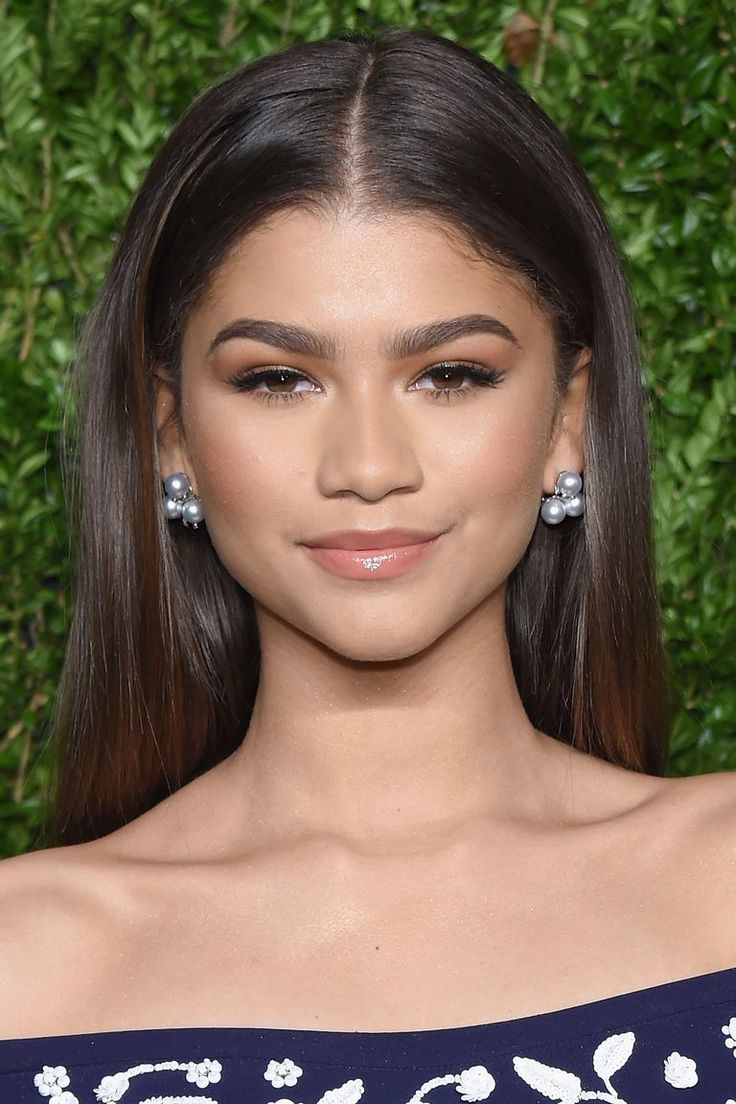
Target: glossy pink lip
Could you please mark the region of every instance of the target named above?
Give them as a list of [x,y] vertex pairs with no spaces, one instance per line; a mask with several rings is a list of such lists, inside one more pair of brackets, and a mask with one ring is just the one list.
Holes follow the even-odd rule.
[[339,531],[323,534],[310,540],[302,542],[309,547],[315,547],[364,551],[368,552],[418,544],[434,539],[441,534],[436,531],[432,532],[413,529],[388,528],[381,530],[361,530]]
[[308,554],[322,566],[333,573],[349,579],[390,579],[403,574],[427,555],[438,544],[443,533],[418,543],[357,550],[348,548],[312,546],[305,545]]

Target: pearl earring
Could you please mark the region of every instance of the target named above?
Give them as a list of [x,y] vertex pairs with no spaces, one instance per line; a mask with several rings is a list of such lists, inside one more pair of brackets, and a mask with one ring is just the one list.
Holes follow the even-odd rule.
[[184,526],[196,529],[205,517],[204,511],[201,501],[195,494],[186,473],[178,472],[167,477],[163,483],[165,493],[163,497],[164,511],[168,520],[181,520]]
[[543,496],[540,508],[540,514],[543,520],[549,525],[558,525],[567,517],[580,517],[584,511],[584,497],[582,476],[578,473],[571,471],[563,471],[558,476],[552,496]]

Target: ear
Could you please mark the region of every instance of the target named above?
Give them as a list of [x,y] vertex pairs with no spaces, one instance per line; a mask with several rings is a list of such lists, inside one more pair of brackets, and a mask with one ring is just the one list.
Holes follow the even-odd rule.
[[591,349],[586,347],[579,352],[565,391],[558,399],[544,474],[543,492],[552,495],[558,475],[563,471],[569,470],[583,473],[585,465],[584,444],[584,430],[589,380],[589,368],[592,356]]
[[155,413],[157,428],[157,446],[161,478],[165,479],[168,475],[181,471],[191,476],[191,464],[188,456],[178,415],[175,385],[169,369],[162,365],[154,365]]

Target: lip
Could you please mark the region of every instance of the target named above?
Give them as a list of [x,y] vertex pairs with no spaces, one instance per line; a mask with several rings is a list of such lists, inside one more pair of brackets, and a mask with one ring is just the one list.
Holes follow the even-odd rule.
[[359,551],[369,553],[377,551],[421,544],[434,539],[442,534],[437,531],[432,532],[412,529],[387,528],[382,530],[349,530],[326,533],[302,543],[311,548],[335,549]]
[[334,574],[350,579],[367,580],[377,580],[390,579],[404,574],[429,555],[440,541],[443,534],[440,533],[426,540],[408,544],[362,549],[355,549],[304,545],[310,557],[322,567]]

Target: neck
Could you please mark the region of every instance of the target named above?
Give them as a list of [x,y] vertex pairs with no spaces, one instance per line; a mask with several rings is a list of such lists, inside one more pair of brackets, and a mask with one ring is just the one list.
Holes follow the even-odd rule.
[[502,611],[498,606],[460,621],[448,634],[418,654],[398,661],[362,662],[348,660],[266,613],[260,611],[261,675],[252,718],[243,743],[225,763],[226,802],[241,832],[272,837],[308,833],[328,834],[356,844],[387,842],[418,835],[441,837],[476,818],[510,819],[545,816],[562,787],[548,784],[555,741],[534,729],[522,707],[511,666]]

